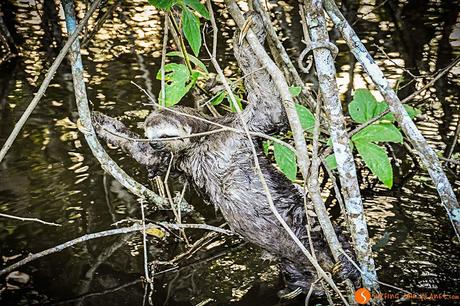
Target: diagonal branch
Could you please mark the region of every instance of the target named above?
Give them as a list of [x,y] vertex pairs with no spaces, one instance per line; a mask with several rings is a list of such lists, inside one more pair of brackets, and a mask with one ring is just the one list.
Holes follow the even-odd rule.
[[[82,131],[89,146],[93,154],[98,160],[105,171],[109,173],[126,188],[139,197],[144,197],[156,203],[161,209],[163,204],[164,199],[153,192],[133,179],[114,162],[107,153],[97,139],[95,131],[91,121],[91,116],[87,98],[86,89],[83,77],[83,66],[80,51],[80,45],[77,37],[70,48],[70,56],[76,101],[81,125],[80,131]],[[62,0],[66,19],[66,25],[70,35],[75,34],[76,30],[81,28],[76,26],[76,18],[72,0]]]
[[325,0],[324,5],[328,14],[348,45],[355,57],[361,64],[389,105],[389,109],[393,113],[396,120],[408,139],[416,150],[422,162],[427,169],[432,179],[440,197],[442,204],[446,210],[455,232],[460,241],[460,207],[451,185],[446,176],[436,153],[429,145],[408,114],[397,95],[391,87],[388,81],[379,67],[375,62],[355,32],[345,19],[333,0]]

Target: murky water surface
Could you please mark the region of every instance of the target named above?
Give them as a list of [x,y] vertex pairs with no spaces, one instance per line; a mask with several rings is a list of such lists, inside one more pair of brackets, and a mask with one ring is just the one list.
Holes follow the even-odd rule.
[[[35,217],[62,224],[60,228],[0,218],[0,249],[3,265],[8,265],[23,257],[85,234],[109,229],[113,223],[128,218],[140,218],[139,203],[112,178],[106,175],[93,157],[76,125],[77,116],[68,64],[59,70],[47,92],[0,167],[0,212],[25,217]],[[361,172],[362,188],[380,279],[413,292],[460,293],[459,245],[428,176],[400,146],[393,146],[392,152],[399,158],[395,168],[395,183],[392,190],[385,189],[366,171]],[[446,66],[460,54],[460,20],[457,1],[396,1],[364,0],[355,15],[353,5],[348,8],[349,18],[403,98],[429,81],[434,72]],[[60,304],[65,305],[142,305],[145,289],[138,278],[143,274],[142,243],[139,235],[94,239],[28,264],[18,269],[32,277],[27,286],[1,292],[0,305]],[[83,51],[88,93],[94,109],[119,118],[135,129],[149,111],[146,98],[129,82],[134,81],[158,94],[160,85],[155,76],[160,64],[163,19],[161,14],[142,0],[132,0],[119,6]],[[156,273],[152,298],[156,305],[195,305],[206,300],[211,305],[274,305],[280,303],[275,293],[283,287],[276,266],[263,259],[260,251],[235,239],[216,237],[194,255],[180,262],[178,270],[159,263],[155,268]],[[2,66],[0,73],[0,144],[4,141],[32,98],[56,52],[55,43],[43,29],[44,12],[40,4],[36,7],[33,1],[15,0],[12,14],[22,43],[19,58],[11,64]],[[456,127],[460,119],[459,82],[460,66],[414,100],[423,113],[416,123],[430,143],[444,156],[448,154]],[[369,80],[352,60],[343,42],[339,38],[338,77],[343,100],[347,101],[352,83],[355,88],[368,87]],[[293,55],[299,52],[301,29],[294,0],[287,3],[279,1],[274,15],[286,38],[285,44]],[[223,8],[222,1],[215,1],[220,30],[218,54],[224,66],[233,67],[229,43],[234,25]],[[152,237],[149,242],[149,257],[161,261],[171,260],[186,248],[171,235],[166,239],[160,240]],[[192,191],[186,198],[196,206],[196,211],[184,217],[185,222],[221,224],[222,220],[212,207],[206,206]],[[144,170],[117,150],[109,151],[127,172],[148,184]],[[150,220],[171,220],[172,215],[149,206],[146,213]],[[460,165],[448,170],[449,179],[460,196]],[[192,240],[200,238],[204,232],[188,231]],[[453,154],[459,159],[460,147],[458,143]],[[84,15],[84,5],[79,5],[79,17]],[[228,75],[236,76],[236,70],[228,68]],[[64,31],[62,19],[57,30]]]

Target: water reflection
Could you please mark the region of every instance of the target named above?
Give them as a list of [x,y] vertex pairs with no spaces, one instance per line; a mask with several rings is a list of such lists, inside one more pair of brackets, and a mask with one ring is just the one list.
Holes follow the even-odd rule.
[[[18,260],[11,257],[39,251],[87,233],[108,229],[111,224],[128,217],[138,218],[140,214],[135,198],[102,171],[97,161],[93,158],[75,124],[77,117],[68,65],[64,64],[0,168],[0,212],[29,217],[36,217],[63,224],[59,229],[29,223],[0,219],[1,252],[5,265]],[[458,245],[427,174],[414,163],[414,158],[401,146],[393,146],[398,166],[393,190],[382,189],[365,169],[360,173],[367,214],[381,280],[412,291],[455,292],[460,288]],[[429,81],[433,73],[449,64],[459,53],[458,5],[453,1],[379,1],[365,0],[357,7],[355,1],[343,1],[344,10],[380,65],[403,98]],[[144,97],[130,82],[134,80],[154,93],[159,93],[159,83],[154,79],[160,64],[163,16],[143,0],[136,0],[120,5],[83,51],[88,93],[94,109],[122,118],[133,130],[149,111]],[[56,304],[73,305],[140,305],[144,298],[144,288],[137,280],[143,272],[140,236],[134,235],[93,240],[29,264],[20,270],[32,275],[32,281],[26,288],[2,294],[2,305]],[[261,252],[234,239],[214,238],[206,247],[186,260],[180,268],[157,264],[154,297],[156,304],[187,305],[206,301],[210,304],[275,305],[281,284],[276,266],[262,259]],[[61,44],[58,33],[64,29],[62,19],[58,29],[47,23],[47,31],[43,30],[43,18],[48,18],[41,3],[13,0],[17,32],[22,40],[19,59],[0,71],[0,138],[2,144],[29,102]],[[414,100],[424,112],[417,125],[430,143],[441,152],[448,152],[460,117],[458,68]],[[284,43],[294,57],[301,52],[301,29],[295,1],[271,3],[274,19],[284,38]],[[370,82],[347,51],[343,41],[336,39],[341,52],[336,60],[340,89],[344,100],[349,99],[352,89],[370,86]],[[238,75],[230,45],[234,23],[223,8],[222,0],[213,4],[219,18],[219,55],[228,75]],[[184,245],[172,234],[163,240],[150,239],[149,250],[151,258],[160,261],[170,260],[184,251]],[[196,205],[197,211],[185,217],[185,222],[205,222],[220,225],[222,218],[191,192],[187,199]],[[110,153],[130,175],[145,177],[145,171],[118,151],[112,149]],[[154,220],[167,220],[172,215],[148,206],[147,217]],[[457,165],[451,169],[450,179],[459,195],[459,169]],[[79,17],[83,16],[85,5],[79,1]],[[198,239],[203,233],[190,232],[191,239]],[[96,24],[93,17],[89,29]],[[459,154],[458,144],[453,153]],[[330,36],[338,38],[334,30]]]

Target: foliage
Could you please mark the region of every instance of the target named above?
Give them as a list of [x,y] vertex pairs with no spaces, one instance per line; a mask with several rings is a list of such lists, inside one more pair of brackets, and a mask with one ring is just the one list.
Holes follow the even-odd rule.
[[182,23],[184,35],[192,49],[194,54],[197,56],[199,53],[201,45],[200,20],[186,7],[184,7],[182,13]]
[[291,180],[295,180],[297,173],[297,159],[295,153],[287,147],[275,142],[274,145],[274,152],[275,160],[281,171]]
[[[205,75],[206,75],[209,73],[207,69],[205,64],[196,57],[192,55],[188,54],[188,57],[190,61],[191,62],[195,65],[195,69],[196,68]],[[181,52],[175,51],[171,51],[173,52],[169,52],[165,55],[169,56],[174,57],[179,57],[184,58],[184,56]]]
[[292,96],[292,97],[296,97],[296,96],[300,95],[301,91],[301,87],[299,86],[291,86],[290,88],[289,86],[289,91]]
[[[190,74],[190,72],[186,65],[174,63],[172,63],[165,65],[165,93],[166,101],[162,101],[162,94],[159,95],[159,100],[160,104],[163,104],[168,107],[177,104],[189,91],[193,87],[200,76],[208,76],[208,71],[205,65],[197,58],[189,54],[188,57],[195,67]],[[166,54],[168,56],[184,58],[181,52],[174,51]],[[161,69],[157,74],[156,78],[161,81]]]
[[200,27],[201,27],[200,19],[196,15],[196,14],[206,19],[210,20],[210,15],[205,6],[198,0],[148,0],[150,4],[159,9],[169,11],[176,8],[181,11],[181,15],[182,31],[192,50],[196,57],[198,56],[202,44],[201,31]]
[[[393,170],[385,148],[382,144],[387,143],[403,143],[403,136],[400,131],[394,124],[395,119],[392,114],[387,114],[378,121],[366,127],[352,136],[350,146],[352,150],[355,147],[365,164],[378,179],[387,187],[391,188],[393,184]],[[368,89],[358,89],[355,93],[353,99],[349,105],[349,112],[353,121],[357,123],[363,124],[384,112],[388,109],[388,105],[384,102],[378,102]],[[286,147],[280,144],[275,144],[274,147],[275,160],[283,173],[292,180],[294,180],[297,169],[295,153],[290,150]],[[295,106],[301,122],[302,128],[308,132],[312,132],[315,122],[315,117],[308,108],[297,103]],[[333,154],[325,158],[326,166],[331,170],[337,168],[337,161]],[[405,106],[406,110],[412,119],[419,114],[418,110],[409,106]],[[296,88],[290,87],[291,94],[298,94],[301,92]],[[264,151],[268,152],[268,146],[264,145]],[[330,138],[327,145],[331,145]]]
[[[403,137],[400,131],[393,123],[396,120],[392,114],[387,114],[380,120],[368,126],[352,136],[351,140],[366,165],[379,180],[390,189],[393,184],[393,170],[388,156],[385,149],[382,145],[377,145],[380,143],[403,143]],[[357,89],[349,106],[349,113],[354,122],[363,124],[384,112],[388,109],[388,105],[384,102],[378,102],[369,90],[365,89]],[[326,162],[329,168],[333,169],[336,168],[337,164],[333,155],[327,157]],[[405,106],[407,113],[413,118],[420,113],[411,106]]]
[[[163,104],[168,107],[177,104],[187,93],[192,87],[195,83],[200,73],[198,71],[194,71],[191,75],[186,65],[181,64],[171,63],[164,66],[165,74],[165,101],[163,101],[160,94],[160,104]],[[157,79],[161,80],[161,69],[157,74]]]
[[[181,20],[181,30],[185,38],[190,46],[195,56],[189,54],[184,50],[181,52],[169,52],[167,56],[176,56],[184,58],[187,65],[177,64],[173,63],[165,65],[165,101],[162,101],[160,93],[160,103],[164,104],[168,107],[177,104],[197,82],[199,76],[207,76],[208,74],[206,67],[197,57],[200,51],[202,43],[201,32],[200,28],[201,24],[198,15],[206,19],[210,19],[210,15],[205,6],[198,0],[148,0],[150,4],[154,5],[156,8],[167,11],[180,12]],[[161,69],[157,74],[157,79],[161,79]],[[195,65],[196,70],[191,69],[190,62]]]

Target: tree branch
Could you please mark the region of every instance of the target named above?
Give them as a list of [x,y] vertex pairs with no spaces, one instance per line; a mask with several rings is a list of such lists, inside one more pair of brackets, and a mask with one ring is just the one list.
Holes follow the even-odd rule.
[[[85,235],[37,253],[30,255],[16,263],[0,270],[0,275],[3,275],[12,271],[30,262],[38,259],[50,254],[56,253],[79,243],[98,238],[129,233],[143,230],[144,226],[141,224],[135,224],[131,226],[98,232]],[[182,229],[186,228],[193,229],[209,230],[228,235],[234,235],[231,231],[205,224],[181,224],[160,223],[156,224],[149,224],[145,225],[145,229],[151,229],[165,227],[172,229]]]
[[[153,192],[133,179],[114,162],[106,152],[97,139],[95,131],[91,121],[91,116],[87,98],[85,85],[83,77],[83,66],[80,51],[79,38],[75,38],[70,50],[70,56],[76,101],[81,124],[80,132],[82,131],[89,146],[93,154],[99,161],[103,169],[109,173],[126,188],[139,197],[144,197],[154,202],[162,209],[165,200]],[[73,35],[80,27],[76,28],[77,23],[72,0],[62,0],[66,19],[66,23],[69,34]]]
[[325,0],[324,4],[327,12],[335,25],[342,35],[355,57],[361,64],[389,105],[389,109],[394,115],[396,120],[408,139],[416,150],[432,179],[440,197],[442,204],[446,210],[450,221],[453,225],[454,231],[460,241],[460,207],[453,189],[444,172],[435,151],[429,145],[408,114],[403,105],[385,77],[383,73],[365,47],[355,32],[345,19],[333,0]]

